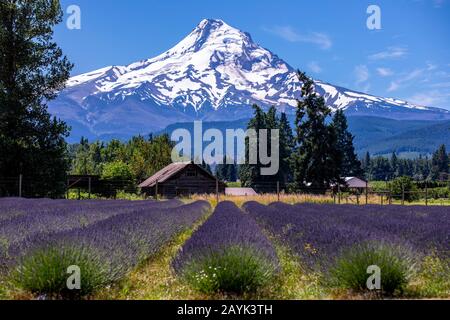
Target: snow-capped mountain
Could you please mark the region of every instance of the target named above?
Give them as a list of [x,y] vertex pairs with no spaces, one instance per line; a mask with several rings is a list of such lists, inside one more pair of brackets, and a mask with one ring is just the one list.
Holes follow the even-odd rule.
[[[67,87],[50,106],[50,111],[55,115],[67,121],[73,128],[72,136],[127,136],[135,134],[143,134],[163,129],[170,124],[201,119],[207,121],[227,121],[247,118],[251,116],[251,105],[256,103],[264,107],[274,105],[284,112],[293,113],[302,88],[297,78],[295,69],[268,50],[256,44],[249,34],[232,27],[220,20],[207,19],[203,21],[184,39],[171,49],[157,57],[123,66],[111,66],[71,78],[67,83]],[[446,110],[413,105],[404,101],[376,97],[331,85],[320,81],[316,81],[316,91],[324,97],[331,109],[345,109],[349,114],[373,115],[391,118],[422,119],[450,119],[450,112]]]

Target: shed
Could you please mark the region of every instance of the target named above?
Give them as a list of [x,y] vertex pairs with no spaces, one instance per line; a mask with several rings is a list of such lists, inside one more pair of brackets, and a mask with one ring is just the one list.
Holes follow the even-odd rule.
[[225,194],[231,196],[255,196],[257,195],[256,191],[252,188],[226,188],[225,190]]
[[365,189],[369,186],[368,185],[367,181],[364,180],[356,177],[346,177],[342,179],[345,181],[345,185],[349,188],[354,189]]
[[190,161],[188,162],[181,162],[173,163],[158,172],[154,175],[143,182],[139,186],[143,192],[150,196],[154,196],[157,192],[160,197],[173,198],[181,196],[187,196],[195,194],[209,194],[216,193],[217,186],[219,193],[224,193],[225,189],[225,185],[223,182],[219,181],[210,173],[200,166]]

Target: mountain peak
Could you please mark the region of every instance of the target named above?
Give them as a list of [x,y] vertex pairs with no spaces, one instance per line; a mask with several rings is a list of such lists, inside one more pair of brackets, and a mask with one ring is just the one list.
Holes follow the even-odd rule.
[[[137,123],[142,132],[160,129],[173,122],[186,121],[199,118],[209,120],[239,119],[250,117],[252,112],[251,105],[255,103],[263,107],[274,105],[281,111],[293,113],[297,104],[297,100],[301,95],[301,85],[294,69],[276,55],[254,42],[250,35],[217,19],[204,19],[181,41],[172,48],[156,57],[136,62],[126,66],[111,66],[71,78],[67,84],[67,88],[53,105],[58,105],[60,110],[56,114],[63,118],[76,118],[78,122],[88,126],[93,130],[103,130],[102,125],[110,127],[114,118],[119,128],[122,124],[122,117],[133,119],[128,122]],[[325,98],[326,102],[333,110],[342,109],[358,114],[366,114],[396,117],[425,117],[424,112],[429,112],[429,118],[450,118],[450,112],[415,106],[402,101],[377,97],[334,86],[320,81],[316,81],[317,92]],[[62,117],[61,112],[66,112],[68,116]]]
[[179,53],[184,54],[188,52],[197,52],[207,47],[211,47],[215,49],[221,47],[226,50],[218,50],[221,51],[229,51],[229,44],[236,44],[241,47],[253,43],[249,35],[227,24],[223,20],[215,19],[203,19],[189,35],[173,48],[167,52],[171,54]]
[[225,25],[229,26],[222,20],[218,19],[203,19],[196,28],[203,29],[210,27],[214,27],[219,28],[224,25]]

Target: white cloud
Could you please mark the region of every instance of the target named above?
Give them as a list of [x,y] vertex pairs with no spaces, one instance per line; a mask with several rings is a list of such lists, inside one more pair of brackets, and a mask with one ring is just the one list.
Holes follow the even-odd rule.
[[322,49],[327,49],[331,48],[333,44],[331,39],[327,34],[318,32],[311,32],[307,34],[303,34],[298,32],[293,28],[289,26],[276,26],[272,28],[264,28],[265,31],[269,32],[278,36],[290,42],[301,42],[310,43],[314,44],[318,46]]
[[398,90],[400,86],[397,82],[393,81],[390,84],[389,88],[387,90],[388,92],[392,92]]
[[404,74],[399,78],[391,82],[389,87],[387,90],[388,92],[392,92],[397,90],[401,87],[410,85],[411,81],[415,80],[424,74],[424,72],[428,70],[428,66],[427,69],[415,69],[409,72]]
[[429,62],[427,64],[427,71],[432,71],[437,69],[437,66]]
[[359,65],[355,67],[354,71],[356,78],[356,83],[359,84],[365,82],[369,79],[370,76],[369,71],[366,65]]
[[406,48],[402,47],[390,47],[386,50],[378,53],[373,54],[368,57],[371,60],[376,60],[395,59],[400,58],[406,55],[407,55],[408,51]]
[[393,75],[393,71],[391,69],[387,68],[377,68],[377,71],[378,75],[382,76],[383,77],[387,77]]
[[435,88],[450,88],[450,82],[442,82],[438,83],[435,83],[431,85],[430,86],[430,87]]
[[308,65],[308,67],[312,72],[317,73],[321,73],[323,69],[322,68],[319,64],[319,63],[315,61],[311,61]]
[[364,92],[368,92],[370,88],[370,83],[368,83],[370,76],[369,70],[366,65],[359,65],[355,67],[354,72],[356,79],[356,85],[358,89]]
[[449,106],[450,93],[447,91],[443,92],[438,90],[431,90],[433,91],[420,92],[415,94],[407,99],[409,101],[416,104],[424,106],[445,107]]

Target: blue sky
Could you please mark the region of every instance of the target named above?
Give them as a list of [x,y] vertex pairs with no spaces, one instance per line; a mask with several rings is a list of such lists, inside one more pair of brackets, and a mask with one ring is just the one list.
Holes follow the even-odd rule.
[[[250,33],[256,42],[275,53],[291,65],[307,72],[315,78],[337,85],[381,96],[400,98],[419,104],[450,109],[450,0],[348,0],[344,1],[324,0],[309,1],[303,0],[231,0],[223,1],[201,0],[127,0],[61,0],[64,11],[70,5],[78,5],[81,10],[81,30],[69,30],[63,22],[56,30],[54,37],[74,64],[73,75],[112,65],[126,65],[136,61],[153,57],[167,50],[180,41],[204,18],[215,18],[223,20],[230,25]],[[369,16],[365,10],[373,4],[381,8],[381,30],[369,30],[365,24]]]

